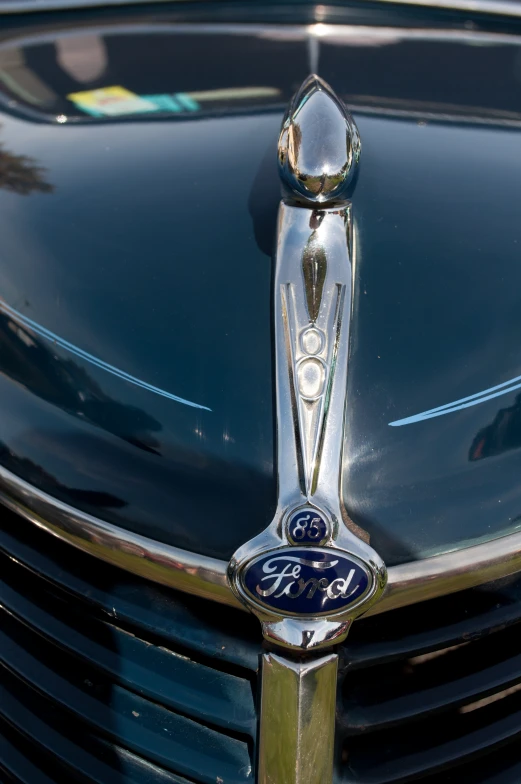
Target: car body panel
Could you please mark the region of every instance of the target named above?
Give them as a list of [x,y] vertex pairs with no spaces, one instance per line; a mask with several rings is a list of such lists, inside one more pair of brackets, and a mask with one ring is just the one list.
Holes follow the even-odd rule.
[[[518,285],[520,281],[521,41],[515,23],[499,28],[415,10],[416,18],[392,10],[372,25],[370,12],[338,25],[314,25],[265,22],[235,23],[232,11],[219,21],[165,9],[121,11],[94,26],[92,12],[10,25],[0,43],[1,84],[0,142],[10,170],[0,181],[0,435],[2,464],[35,486],[76,507],[135,532],[206,555],[225,559],[270,522],[276,504],[271,296],[272,260],[279,192],[275,152],[280,121],[289,97],[308,72],[316,69],[351,107],[362,137],[362,159],[353,199],[356,259],[342,495],[348,514],[390,566],[517,530],[521,512],[519,394],[510,383],[502,394],[436,417],[390,426],[426,411],[471,396],[520,376]],[[163,96],[155,108],[111,115],[90,113],[66,97],[118,85],[146,102]]]

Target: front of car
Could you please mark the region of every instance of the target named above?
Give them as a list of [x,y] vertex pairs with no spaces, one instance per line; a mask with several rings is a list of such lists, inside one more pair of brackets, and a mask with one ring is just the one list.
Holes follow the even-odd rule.
[[339,782],[471,781],[503,784],[519,781],[520,666],[515,642],[521,610],[519,367],[518,330],[521,33],[518,6],[441,7],[383,3],[294,4],[186,3],[61,8],[8,0],[0,17],[0,418],[2,746],[0,769],[7,780],[35,784],[64,781],[319,784]]

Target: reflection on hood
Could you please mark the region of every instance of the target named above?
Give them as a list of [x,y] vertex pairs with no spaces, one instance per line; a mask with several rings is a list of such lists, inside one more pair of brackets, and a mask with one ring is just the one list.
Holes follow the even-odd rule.
[[501,454],[506,451],[521,447],[521,393],[516,396],[514,405],[499,410],[492,423],[478,432],[471,446],[469,454],[469,460],[473,461]]
[[54,186],[46,180],[46,169],[38,165],[34,158],[24,155],[18,155],[8,152],[0,142],[0,188],[22,195],[28,195],[34,192],[49,193],[54,192]]
[[71,414],[97,426],[148,452],[158,453],[158,442],[150,433],[161,430],[161,424],[142,409],[117,402],[106,395],[85,369],[71,359],[61,358],[52,350],[52,346],[26,330],[5,314],[0,312],[0,350],[2,358],[2,372],[25,387],[34,394]]

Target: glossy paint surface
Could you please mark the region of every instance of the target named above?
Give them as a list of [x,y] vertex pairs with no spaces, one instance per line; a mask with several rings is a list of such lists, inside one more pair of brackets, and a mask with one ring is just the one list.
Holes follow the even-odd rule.
[[[187,549],[224,559],[268,524],[275,507],[271,268],[279,190],[275,151],[281,119],[291,94],[310,71],[317,71],[347,101],[362,135],[362,159],[353,199],[357,251],[343,490],[346,509],[389,565],[516,530],[521,515],[519,390],[434,418],[394,427],[388,425],[521,376],[519,291],[521,284],[521,39],[515,26],[471,29],[453,15],[426,19],[422,11],[337,19],[343,25],[293,26],[254,23],[204,22],[164,7],[159,12],[143,11],[54,15],[4,26],[0,46],[0,433],[2,464],[46,492],[113,523]],[[90,113],[66,96],[120,85],[145,102],[117,116]]]

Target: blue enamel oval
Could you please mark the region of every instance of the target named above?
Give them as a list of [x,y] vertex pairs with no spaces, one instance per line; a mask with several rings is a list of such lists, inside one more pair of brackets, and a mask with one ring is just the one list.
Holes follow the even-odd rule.
[[243,578],[243,586],[255,601],[280,614],[303,615],[307,616],[328,613],[336,613],[348,608],[367,592],[370,586],[370,573],[349,555],[339,550],[290,547],[280,549],[258,557],[252,561],[246,569]]

